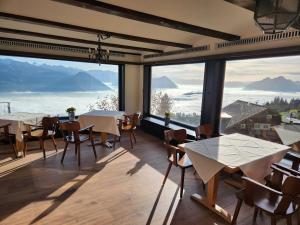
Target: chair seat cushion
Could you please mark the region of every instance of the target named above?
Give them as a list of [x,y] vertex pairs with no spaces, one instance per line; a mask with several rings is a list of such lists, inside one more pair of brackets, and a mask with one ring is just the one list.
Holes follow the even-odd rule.
[[[31,131],[31,136],[34,137],[42,137],[43,133],[43,130],[42,129],[38,129],[38,130]],[[50,130],[49,129],[47,136],[54,136],[55,134],[55,132]],[[28,133],[24,134],[28,136]]]
[[[254,200],[254,204],[259,208],[263,209],[263,210],[272,214],[274,214],[277,207],[282,198],[281,196],[266,196],[266,198],[262,198],[257,200]],[[285,214],[289,215],[290,214],[294,213],[295,211],[292,204],[290,204]]]
[[[187,155],[188,154],[184,154],[181,158],[178,157],[180,157],[178,153],[177,152],[177,156],[178,162],[177,160],[177,165],[183,168],[192,167],[193,165],[191,161]],[[173,156],[169,157],[169,159],[172,163],[173,161]]]
[[[87,135],[80,135],[79,138],[81,143],[86,141],[89,140],[89,136]],[[66,137],[68,142],[75,143],[74,136],[68,136]]]

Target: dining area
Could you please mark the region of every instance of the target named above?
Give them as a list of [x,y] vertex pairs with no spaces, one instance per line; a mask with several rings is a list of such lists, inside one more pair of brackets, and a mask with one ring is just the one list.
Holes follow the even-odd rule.
[[[54,148],[57,153],[57,146],[55,138],[63,138],[65,145],[63,155],[61,161],[62,163],[69,144],[74,144],[76,154],[78,157],[78,164],[80,167],[80,144],[89,140],[93,150],[95,158],[97,158],[95,146],[100,145],[110,148],[115,148],[117,140],[119,143],[121,139],[121,134],[128,133],[132,149],[133,147],[133,143],[136,143],[135,130],[141,116],[137,113],[130,115],[127,114],[123,111],[114,111],[94,110],[83,114],[76,117],[73,115],[68,118],[51,117],[50,115],[39,113],[35,113],[19,112],[1,115],[0,118],[0,129],[2,130],[1,134],[6,142],[9,143],[11,150],[14,154],[15,158],[26,157],[28,150],[28,142],[33,141],[38,141],[40,145],[31,150],[41,150],[43,154],[43,158],[46,159],[45,141],[48,139],[52,142]],[[94,142],[94,136],[97,136],[98,142]]]
[[[164,131],[165,137],[164,142],[144,132],[140,126],[136,126],[134,136],[139,140],[131,149],[130,138],[134,143],[134,138],[128,135],[116,146],[114,141],[108,147],[106,143],[114,140],[113,134],[98,125],[94,131],[94,125],[86,126],[90,121],[94,121],[100,116],[113,118],[117,126],[120,117],[124,116],[124,112],[104,112],[98,111],[83,114],[85,126],[81,129],[80,116],[74,121],[65,121],[53,120],[56,130],[67,133],[52,141],[51,136],[45,137],[46,157],[43,157],[42,149],[28,150],[27,154],[17,160],[30,162],[13,171],[4,173],[6,165],[1,163],[1,179],[15,179],[16,174],[21,173],[24,177],[15,183],[27,181],[23,173],[30,171],[35,173],[33,187],[28,185],[25,189],[37,188],[45,182],[54,182],[49,188],[59,189],[66,185],[71,176],[83,176],[73,184],[67,190],[88,177],[92,180],[82,184],[81,189],[90,188],[89,182],[95,182],[99,184],[98,176],[106,176],[101,185],[111,185],[117,189],[108,189],[104,192],[109,196],[114,195],[120,188],[119,184],[111,183],[113,177],[118,177],[123,184],[130,187],[123,187],[130,193],[124,193],[123,197],[133,194],[131,201],[140,206],[146,207],[146,215],[133,217],[130,221],[136,221],[141,219],[149,224],[160,220],[161,216],[166,219],[171,220],[173,224],[189,223],[199,219],[209,225],[212,220],[220,224],[247,224],[255,220],[257,224],[297,224],[298,210],[298,173],[300,158],[295,154],[288,153],[290,147],[239,134],[215,135],[211,126],[207,124],[195,128],[195,139],[190,139],[185,129],[168,129]],[[46,211],[39,217],[35,217],[36,221],[43,221],[52,220],[52,211]],[[136,206],[127,208],[120,201],[121,196],[117,196],[114,201],[121,203],[120,210],[130,211]],[[30,147],[38,145],[40,140],[36,139],[28,143]],[[75,196],[80,197],[75,194],[65,197],[58,195],[67,202]],[[55,181],[56,174],[61,174],[59,181]],[[148,190],[138,189],[147,186],[153,187]],[[41,122],[45,121],[52,117],[42,117]],[[288,207],[287,211],[278,211],[283,207]],[[13,217],[8,217],[6,221],[14,221]],[[103,140],[100,132],[106,132]],[[139,199],[144,199],[141,203],[135,202]],[[93,138],[101,140],[98,144]],[[17,186],[11,189],[16,191],[19,187]],[[102,213],[103,218],[107,218],[106,214]],[[126,126],[131,123],[128,118]],[[123,132],[116,127],[115,131]],[[93,116],[89,122],[89,115]],[[99,118],[103,122],[106,118]],[[115,139],[119,139],[118,132]],[[9,191],[8,196],[14,193]],[[14,139],[12,145],[15,149]],[[12,144],[7,143],[6,148]],[[80,196],[85,198],[83,192]],[[151,154],[147,153],[152,148]],[[185,215],[190,215],[188,220]],[[163,205],[169,205],[169,209]],[[48,188],[43,191],[49,192]],[[144,175],[148,177],[145,181]],[[153,202],[155,195],[157,199]],[[120,166],[120,170],[115,169]]]

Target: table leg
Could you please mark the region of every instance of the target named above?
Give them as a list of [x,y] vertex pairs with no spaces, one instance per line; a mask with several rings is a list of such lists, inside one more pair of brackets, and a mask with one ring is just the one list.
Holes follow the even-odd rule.
[[16,143],[15,148],[17,155],[19,156],[20,151],[22,156],[23,154],[24,142],[22,141],[20,141],[16,139]]
[[94,144],[97,145],[104,145],[105,147],[112,148],[113,146],[108,140],[108,134],[103,132],[101,132],[100,135],[101,142],[98,142]]
[[228,222],[231,223],[232,219],[232,215],[229,213],[227,211],[216,204],[218,187],[219,181],[219,174],[217,174],[209,180],[207,186],[207,193],[205,197],[198,194],[194,194],[190,197],[194,200],[198,202],[221,217]]

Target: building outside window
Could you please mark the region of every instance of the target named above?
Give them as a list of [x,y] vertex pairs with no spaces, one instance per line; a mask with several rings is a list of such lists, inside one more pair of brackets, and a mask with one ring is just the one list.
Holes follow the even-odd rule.
[[198,126],[200,123],[200,118],[202,99],[204,72],[204,63],[198,63],[196,64],[173,65],[163,66],[153,66],[152,69],[151,92],[151,114],[160,117],[164,117],[166,111],[171,113],[171,120],[192,126]]
[[[75,62],[56,60],[1,56],[0,59],[0,102],[10,102],[11,113],[20,112],[31,112],[44,113],[52,115],[67,116],[65,109],[72,106],[76,108],[76,115],[81,114],[94,109],[103,109],[118,110],[118,65],[100,65],[92,63]],[[8,103],[0,103],[0,114],[8,113]]]
[[[225,83],[222,109],[222,113],[229,116],[226,118],[221,118],[221,123],[220,127],[222,133],[240,133],[276,142],[285,144],[289,138],[287,136],[291,129],[295,132],[295,130],[300,130],[300,117],[296,116],[300,108],[300,70],[299,68],[300,56],[290,56],[288,57],[280,57],[240,60],[227,61],[226,68]],[[286,132],[282,132],[283,128]]]

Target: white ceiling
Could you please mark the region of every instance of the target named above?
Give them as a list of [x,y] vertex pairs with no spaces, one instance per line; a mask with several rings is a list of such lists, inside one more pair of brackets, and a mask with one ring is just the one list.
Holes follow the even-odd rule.
[[[48,0],[0,0],[0,11],[8,13],[60,22],[74,25],[136,36],[168,41],[175,42],[197,46],[219,41],[218,39],[178,30],[128,19],[95,11]],[[102,0],[105,2],[166,18],[199,26],[237,35],[244,37],[260,35],[262,33],[254,23],[252,12],[221,0],[121,0]],[[26,23],[0,19],[0,27],[24,30],[69,37],[77,38],[97,41],[96,35],[50,27]],[[127,40],[112,37],[104,42],[141,47],[157,49],[167,51],[179,49],[174,47]],[[29,36],[0,33],[0,37],[6,37],[27,39],[34,40],[85,46],[90,46],[90,45],[50,40]],[[133,50],[117,49],[121,51],[138,52]],[[143,54],[148,54],[151,52],[139,52]]]

